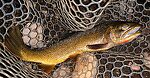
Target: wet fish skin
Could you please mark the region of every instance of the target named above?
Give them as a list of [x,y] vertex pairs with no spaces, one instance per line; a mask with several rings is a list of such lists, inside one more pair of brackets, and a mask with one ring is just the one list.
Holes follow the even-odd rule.
[[[46,49],[37,51],[33,50],[30,49],[25,46],[22,40],[20,31],[18,27],[17,26],[12,28],[12,31],[8,32],[10,34],[6,36],[5,43],[4,43],[8,50],[13,53],[17,56],[23,60],[27,61],[36,62],[47,65],[51,65],[53,66],[57,64],[65,61],[66,59],[72,57],[70,56],[75,56],[84,52],[99,51],[106,50],[112,47],[129,42],[136,38],[136,37],[140,35],[140,32],[138,31],[140,27],[140,25],[135,23],[130,23],[123,22],[119,23],[116,23],[108,24],[108,28],[104,29],[101,29],[100,26],[98,26],[94,28],[77,34],[70,37],[69,38],[59,42],[60,43],[55,44],[52,46]],[[89,49],[89,46],[93,46],[91,47]],[[98,45],[100,46],[97,46]],[[94,48],[95,47],[97,48]]]

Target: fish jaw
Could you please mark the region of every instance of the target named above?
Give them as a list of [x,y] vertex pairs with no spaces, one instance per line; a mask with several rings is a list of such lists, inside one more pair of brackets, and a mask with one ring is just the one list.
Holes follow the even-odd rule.
[[[129,42],[130,42],[139,36],[141,33],[139,30],[140,29],[140,25],[138,24],[134,24],[137,26],[132,26],[127,29],[122,31],[123,32],[119,32],[120,34],[120,36],[117,36],[118,33],[114,31],[111,31],[110,36],[110,37],[112,41],[113,42],[118,45],[123,44]],[[116,33],[117,33],[117,34],[116,35]]]
[[125,32],[122,36],[122,38],[128,38],[128,36],[134,36],[135,34],[135,36],[141,32],[137,31],[141,28],[138,26],[134,27],[132,27],[125,31]]
[[126,38],[123,39],[117,42],[119,43],[116,44],[123,44],[129,42],[130,42],[136,38],[142,33],[138,32],[136,33],[135,33]]

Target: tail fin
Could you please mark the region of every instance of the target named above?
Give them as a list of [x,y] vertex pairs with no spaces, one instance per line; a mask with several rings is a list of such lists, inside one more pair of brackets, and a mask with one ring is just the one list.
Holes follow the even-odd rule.
[[10,31],[8,31],[8,35],[6,35],[4,43],[8,51],[9,51],[16,55],[17,57],[21,58],[21,53],[20,53],[22,49],[23,44],[24,46],[23,41],[21,35],[21,33],[18,26],[12,27],[12,30]]

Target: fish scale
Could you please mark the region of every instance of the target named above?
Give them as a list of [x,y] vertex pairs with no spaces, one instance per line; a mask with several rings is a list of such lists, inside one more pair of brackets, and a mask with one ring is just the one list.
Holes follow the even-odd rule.
[[[23,68],[24,62],[18,59],[14,56],[8,52],[4,50],[5,48],[3,47],[5,47],[3,43],[4,39],[4,37],[6,34],[7,32],[5,31],[10,29],[8,28],[19,22],[22,22],[22,20],[24,24],[19,25],[20,27],[24,27],[26,23],[33,21],[34,22],[44,21],[44,23],[49,20],[50,20],[48,23],[49,26],[44,26],[45,29],[48,29],[48,35],[44,35],[44,44],[49,46],[54,43],[57,43],[59,39],[63,38],[61,34],[63,33],[67,33],[69,32],[64,29],[66,28],[60,27],[67,25],[58,25],[61,23],[55,22],[59,19],[51,18],[47,18],[54,15],[52,15],[48,14],[45,18],[42,15],[44,14],[37,11],[37,9],[38,7],[43,8],[48,7],[49,8],[54,7],[57,5],[61,5],[61,3],[55,3],[55,1],[51,0],[48,2],[53,2],[52,4],[46,4],[45,7],[41,3],[36,0],[30,1],[35,3],[32,4],[36,4],[37,7],[33,9],[30,8],[30,11],[28,11],[29,9],[23,0],[9,0],[16,3],[15,4],[10,6],[13,6],[22,7],[18,5],[20,4],[23,5],[22,8],[22,14],[23,16],[15,18],[15,22],[14,19],[13,22],[8,22],[12,20],[11,16],[12,17],[14,18],[12,14],[8,15],[10,16],[8,18],[6,12],[8,10],[3,10],[3,8],[0,9],[0,42],[1,52],[0,50],[1,57],[0,61],[1,60],[5,59],[12,60],[11,65],[13,66],[6,66],[6,64],[2,62],[0,63],[2,67],[1,68],[0,76],[7,76],[9,77],[12,76],[7,73],[2,71],[5,70],[9,72],[13,71],[15,77],[41,77],[45,78],[48,77],[50,77],[40,70],[37,68],[36,70],[34,67],[36,67],[35,64],[31,63],[28,63],[34,66],[33,69],[25,66]],[[138,23],[143,24],[143,28],[140,30],[143,31],[142,35],[132,42],[128,43],[124,45],[118,46],[112,49],[112,51],[124,53],[128,53],[133,55],[138,53],[141,54],[144,52],[149,52],[149,42],[150,38],[149,31],[149,11],[148,7],[149,1],[145,0],[137,0],[133,1],[127,0],[116,0],[118,1],[113,1],[112,3],[108,5],[106,9],[103,13],[103,14],[99,20],[106,21],[112,21],[116,20],[127,21],[140,22]],[[149,77],[149,68],[145,66],[143,63],[142,68],[145,69],[139,72],[142,74],[135,74],[136,72],[132,72],[130,73],[135,73],[132,75],[128,75],[132,78],[133,77],[140,77],[145,78]],[[67,72],[64,67],[66,66],[66,69],[70,68],[70,71],[71,73],[74,66],[69,65],[70,63],[71,62],[66,62],[66,64],[62,64],[61,68],[58,68],[61,70],[55,70],[58,71],[63,70],[67,73],[65,76],[63,75],[59,75],[59,73],[55,73],[55,77],[69,77],[71,77],[66,75],[69,74],[70,76],[69,69],[68,72]],[[103,77],[107,75],[111,77],[115,77],[119,75],[117,74],[116,76],[115,71],[108,70],[111,72],[109,72],[105,70],[104,69],[105,73],[102,73],[98,72],[94,75],[98,77]],[[60,28],[61,30],[56,33],[60,36],[55,38],[49,37],[51,31],[49,30],[55,30],[54,28],[54,24]],[[95,53],[95,55],[100,62],[101,60],[101,57],[103,56],[107,57],[109,55],[103,54],[99,54]],[[54,13],[60,13],[59,10],[61,10],[60,8],[58,9],[52,10],[49,12]],[[121,55],[120,55],[117,54],[119,53],[111,53],[112,56],[116,56],[117,55],[120,57],[125,57]],[[4,6],[5,5],[4,0],[0,0],[0,4]],[[65,20],[67,22],[71,25],[73,25],[75,24],[68,21],[70,20]],[[123,75],[119,77],[128,77],[126,74],[120,74]],[[78,13],[77,13],[79,16],[79,18],[82,18],[82,14]],[[18,64],[20,67],[20,65],[23,67],[19,69],[21,71],[18,71]],[[64,15],[60,17],[65,17],[69,18],[65,13]],[[126,58],[127,60],[123,62],[131,62]],[[81,72],[80,75],[85,74],[87,74]],[[44,20],[39,19],[42,17],[44,18]],[[116,60],[112,63],[116,63],[117,62]],[[10,3],[9,1],[7,2],[6,0],[6,3]],[[62,18],[61,21],[65,21]],[[122,70],[119,68],[120,71],[124,71]],[[24,20],[27,18],[28,18],[26,21]],[[129,59],[133,57],[128,57]],[[98,0],[93,0],[96,1],[100,1]],[[35,13],[31,12],[34,11],[35,11]],[[42,10],[44,9],[40,9],[38,10]],[[111,58],[113,59],[111,56],[109,59]],[[144,59],[140,59],[138,60],[142,60]],[[29,70],[27,69],[25,68],[29,68]],[[139,8],[140,10],[136,9]],[[105,60],[102,60],[103,61],[105,62]],[[69,6],[68,3],[67,6]],[[28,5],[28,6],[32,7],[29,5]],[[15,10],[14,7],[13,10]],[[36,12],[37,16],[35,14]],[[138,58],[133,58],[136,59]],[[59,64],[58,67],[60,66]],[[95,69],[98,70],[100,69]],[[114,75],[113,73],[114,71]]]
[[[46,49],[40,50],[42,51],[32,50],[30,49],[25,46],[23,42],[19,28],[20,27],[13,27],[11,31],[8,32],[8,34],[10,34],[5,37],[6,38],[4,44],[6,46],[6,50],[11,52],[15,54],[16,56],[25,61],[27,61],[40,63],[42,64],[38,66],[43,68],[45,72],[49,73],[53,68],[56,64],[63,62],[69,58],[74,58],[79,54],[86,52],[99,51],[104,51],[109,49],[113,47],[122,44],[126,44],[124,43],[130,42],[137,37],[142,33],[138,31],[137,28],[140,29],[140,24],[124,22],[115,22],[107,24],[106,24],[108,28],[104,29],[106,30],[101,30],[100,26],[99,25],[89,30],[82,32],[79,33],[72,36],[67,39],[63,40],[56,44]],[[129,28],[125,30],[123,29],[122,29],[122,26],[126,26]],[[131,34],[130,33],[130,32],[135,32]],[[128,37],[126,37],[124,36],[128,35]]]

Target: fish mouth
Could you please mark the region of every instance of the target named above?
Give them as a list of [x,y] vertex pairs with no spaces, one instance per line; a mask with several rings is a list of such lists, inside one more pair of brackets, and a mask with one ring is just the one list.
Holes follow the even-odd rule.
[[124,33],[122,38],[126,38],[133,35],[136,35],[142,32],[139,31],[140,27],[141,26],[137,26],[135,27],[131,27],[127,30],[124,32],[126,33]]
[[123,42],[130,42],[131,41],[140,35],[142,33],[139,31],[140,27],[141,26],[137,25],[139,26],[131,27],[127,30],[126,30],[122,36],[123,40],[124,38]]

